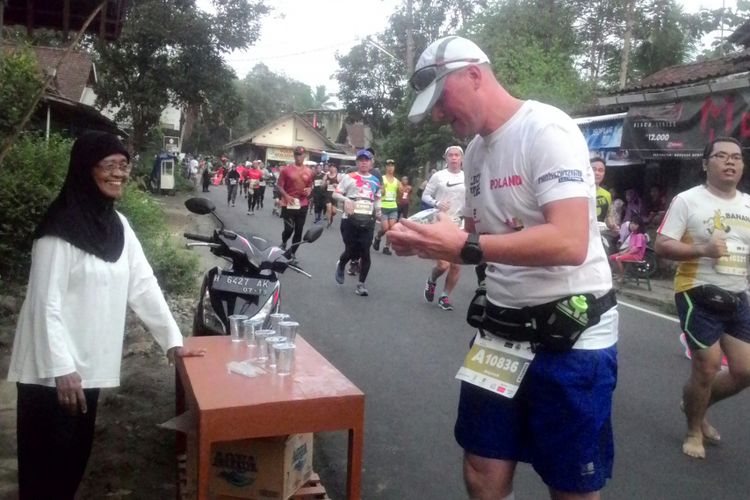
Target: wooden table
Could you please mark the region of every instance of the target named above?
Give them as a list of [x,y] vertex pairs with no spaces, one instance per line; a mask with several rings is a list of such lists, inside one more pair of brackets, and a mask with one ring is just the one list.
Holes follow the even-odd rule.
[[295,366],[291,375],[281,376],[272,373],[251,378],[228,372],[226,365],[231,361],[241,361],[249,358],[251,352],[244,342],[233,343],[228,336],[216,337],[192,337],[185,339],[185,345],[192,349],[206,348],[207,352],[204,357],[178,358],[176,364],[177,377],[176,392],[178,414],[186,410],[186,404],[195,409],[197,416],[198,474],[198,499],[206,499],[208,494],[211,446],[213,442],[283,435],[295,433],[348,430],[348,450],[347,495],[350,500],[359,500],[361,496],[361,479],[364,420],[364,394],[300,336],[296,340]]

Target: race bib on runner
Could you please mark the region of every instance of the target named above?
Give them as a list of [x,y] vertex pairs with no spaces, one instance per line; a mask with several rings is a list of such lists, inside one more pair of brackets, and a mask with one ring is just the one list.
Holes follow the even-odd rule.
[[299,198],[292,198],[290,202],[288,203],[286,208],[290,210],[297,210],[301,209],[301,205],[300,200]]
[[235,185],[237,184],[237,180],[235,179],[230,179],[229,182],[230,185]]
[[359,200],[354,202],[354,209],[353,213],[361,215],[368,215],[368,216],[372,215],[373,209],[373,202],[370,200]]
[[456,376],[458,379],[508,398],[513,398],[517,392],[526,373],[535,355],[531,349],[530,342],[513,342],[490,335],[482,337],[478,332],[472,346]]
[[714,269],[717,273],[729,275],[742,276],[747,276],[748,254],[750,250],[747,245],[741,244],[731,240],[726,240],[728,255],[717,259]]
[[385,193],[385,197],[384,200],[387,201],[395,201],[396,199],[396,193],[391,191],[389,191]]
[[330,192],[334,192],[336,187],[334,184],[328,184],[327,187],[327,191]]
[[318,179],[314,180],[314,186],[316,187],[320,187],[322,185],[323,181],[322,179]]

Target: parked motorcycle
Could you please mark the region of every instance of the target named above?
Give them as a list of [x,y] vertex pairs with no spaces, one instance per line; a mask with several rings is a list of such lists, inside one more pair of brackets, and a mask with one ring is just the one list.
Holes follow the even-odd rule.
[[323,226],[315,226],[305,233],[302,240],[285,251],[260,237],[229,230],[215,212],[215,205],[208,199],[196,197],[186,200],[185,205],[190,212],[201,215],[211,215],[221,224],[210,236],[188,233],[184,233],[184,237],[195,242],[187,243],[188,247],[208,247],[212,253],[232,263],[227,267],[214,267],[205,272],[201,288],[199,302],[194,316],[193,336],[230,335],[228,316],[242,313],[250,318],[264,320],[264,329],[270,326],[269,314],[279,311],[281,303],[281,284],[277,276],[291,269],[310,278],[312,277],[292,261],[291,254],[296,245],[315,242],[323,232]]
[[[643,260],[641,262],[632,264],[632,272],[639,278],[651,278],[658,270],[658,260],[648,235],[646,235],[648,241]],[[607,257],[619,251],[618,244],[619,235],[608,229],[605,224],[600,222],[598,223],[602,244],[605,250]]]

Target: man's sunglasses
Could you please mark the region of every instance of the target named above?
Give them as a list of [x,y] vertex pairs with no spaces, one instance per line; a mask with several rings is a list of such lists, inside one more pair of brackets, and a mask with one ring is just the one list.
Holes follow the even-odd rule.
[[445,61],[439,63],[428,65],[416,71],[410,78],[409,83],[416,92],[421,92],[436,80],[444,77],[450,73],[464,67],[452,68],[439,70],[448,64],[459,62],[477,63],[481,60],[477,58],[464,58],[462,59],[456,59]]

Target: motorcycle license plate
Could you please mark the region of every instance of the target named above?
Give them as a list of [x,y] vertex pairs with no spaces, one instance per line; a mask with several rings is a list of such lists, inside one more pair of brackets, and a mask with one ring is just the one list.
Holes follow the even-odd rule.
[[262,295],[268,293],[273,290],[274,286],[273,282],[267,279],[259,278],[247,277],[232,275],[222,275],[218,274],[214,276],[213,285],[213,289],[228,292],[249,295]]

